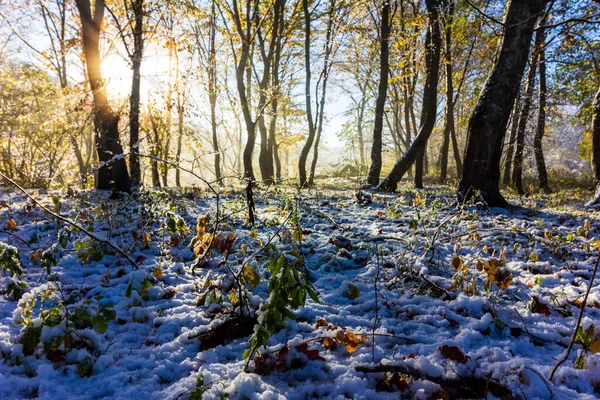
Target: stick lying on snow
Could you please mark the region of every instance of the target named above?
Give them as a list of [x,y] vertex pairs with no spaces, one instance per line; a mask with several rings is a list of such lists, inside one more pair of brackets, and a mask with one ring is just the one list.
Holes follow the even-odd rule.
[[133,258],[119,247],[110,241],[102,238],[90,232],[78,224],[65,217],[62,216],[48,209],[27,192],[26,190],[13,180],[0,171],[0,176],[1,176],[17,188],[44,211],[56,218],[79,230],[91,238],[110,247],[123,256],[137,269],[138,265]]

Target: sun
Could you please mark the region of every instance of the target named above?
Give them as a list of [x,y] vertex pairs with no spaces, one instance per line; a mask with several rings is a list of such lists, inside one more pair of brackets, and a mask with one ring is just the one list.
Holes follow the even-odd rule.
[[[115,97],[119,99],[128,98],[131,92],[132,80],[132,70],[130,64],[121,56],[117,54],[110,54],[103,59],[101,68],[108,97]],[[141,73],[142,77],[141,82],[141,101],[144,102],[156,91],[156,85],[167,85],[170,78],[175,73],[172,64],[166,56],[152,54],[147,56],[142,60]]]

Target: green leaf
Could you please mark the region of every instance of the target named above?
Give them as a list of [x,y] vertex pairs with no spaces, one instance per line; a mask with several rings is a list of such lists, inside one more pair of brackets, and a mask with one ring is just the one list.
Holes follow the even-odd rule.
[[108,328],[108,324],[106,320],[101,316],[94,316],[91,321],[92,325],[92,326],[97,332],[102,334],[105,333]]
[[131,297],[132,290],[132,286],[130,282],[130,285],[129,283],[124,294],[125,297],[127,298]]
[[78,365],[77,370],[78,375],[82,378],[87,376],[91,376],[93,371],[93,367],[89,358],[87,358],[81,361],[80,361]]
[[41,326],[37,327],[30,326],[25,328],[21,337],[19,341],[23,348],[23,355],[32,355],[40,341],[40,339],[42,328]]
[[252,348],[249,348],[247,349],[243,352],[242,359],[247,359],[250,355],[252,351]]

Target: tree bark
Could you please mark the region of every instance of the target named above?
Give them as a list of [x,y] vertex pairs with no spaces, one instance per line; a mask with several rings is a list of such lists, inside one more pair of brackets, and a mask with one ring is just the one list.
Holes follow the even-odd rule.
[[215,177],[219,185],[223,185],[221,174],[221,155],[218,138],[217,131],[216,106],[217,94],[217,85],[216,44],[216,0],[212,0],[211,5],[211,18],[209,36],[209,55],[207,73],[208,71],[208,83],[211,125],[212,141],[214,156],[214,161]]
[[511,173],[513,161],[513,157],[515,144],[517,135],[518,125],[521,112],[521,104],[520,97],[518,94],[516,100],[514,104],[514,112],[513,112],[511,128],[508,144],[508,146],[506,151],[505,162],[503,184],[510,185]]
[[380,70],[378,92],[376,103],[373,137],[373,142],[371,150],[371,164],[367,179],[367,184],[373,186],[379,185],[380,175],[382,167],[382,142],[383,120],[387,93],[389,70],[389,39],[391,27],[390,26],[390,0],[384,0],[382,8],[380,26],[381,24],[380,41]]
[[111,190],[123,192],[130,192],[130,180],[119,136],[118,122],[119,118],[109,105],[106,95],[100,66],[101,62],[99,48],[100,30],[104,14],[105,4],[103,0],[96,0],[93,13],[91,7],[90,0],[75,0],[80,15],[82,30],[83,49],[88,77],[93,96],[94,124],[96,136],[96,148],[100,163],[104,163],[98,171],[96,183],[96,188],[102,190]]
[[548,177],[542,144],[543,138],[545,133],[546,117],[547,89],[547,79],[545,59],[545,28],[540,28],[536,33],[536,37],[540,35],[540,39],[535,41],[541,46],[537,49],[538,53],[539,88],[539,95],[538,116],[534,140],[534,153],[538,172],[538,176],[540,187],[545,193],[551,193],[548,181]]
[[594,183],[596,186],[596,192],[593,200],[587,205],[596,205],[600,204],[600,88],[595,96],[593,104],[592,134],[592,157],[591,161],[594,179]]
[[[321,72],[321,89],[320,98],[317,104],[317,113],[316,136],[314,144],[313,153],[308,185],[310,186],[314,185],[316,167],[318,159],[318,153],[323,127],[325,107],[327,90],[330,70],[331,70],[331,58],[333,50],[334,20],[337,7],[336,0],[330,0],[328,11],[328,17],[326,31],[326,35],[324,47],[324,55],[323,68]],[[317,83],[317,92],[319,86]]]
[[419,133],[409,148],[396,163],[388,176],[376,187],[380,191],[395,191],[398,183],[416,160],[415,173],[415,187],[422,187],[423,159],[427,142],[434,128],[436,120],[437,98],[437,90],[441,44],[441,35],[439,21],[439,8],[437,0],[426,0],[426,5],[429,17],[425,46],[425,66],[426,70],[425,85],[423,91],[423,101]]
[[440,182],[444,184],[447,178],[448,157],[451,132],[455,129],[454,124],[454,106],[452,52],[451,43],[452,45],[452,24],[454,9],[454,1],[451,1],[448,6],[446,14],[445,27],[445,38],[444,47],[445,51],[446,81],[446,118],[444,130],[443,141],[441,151],[440,174]]
[[[185,109],[183,95],[181,92],[182,88],[178,85],[177,101],[178,123],[178,131],[176,151],[176,164],[179,165],[181,161],[182,144],[184,132],[184,113]],[[181,188],[181,172],[179,168],[175,168],[175,173],[176,187]]]
[[507,202],[500,193],[499,185],[500,175],[500,162],[505,131],[527,62],[537,14],[538,16],[543,10],[547,0],[510,0],[507,4],[507,9],[504,25],[504,34],[501,40],[499,54],[494,67],[479,98],[470,120],[467,135],[467,143],[461,179],[458,190],[458,200],[462,202],[468,200],[476,194],[490,206],[508,206]]
[[312,112],[311,85],[311,79],[312,75],[311,66],[310,46],[311,40],[311,14],[308,0],[303,0],[304,24],[304,36],[305,81],[305,92],[306,112],[308,127],[308,136],[300,154],[298,167],[299,173],[300,187],[305,187],[308,183],[306,169],[306,162],[309,153],[314,141],[316,130]]
[[535,79],[537,67],[537,51],[535,50],[536,46],[532,54],[529,69],[521,111],[517,130],[516,143],[512,176],[512,182],[520,196],[525,193],[522,182],[522,178],[524,155],[525,135],[533,99],[533,95],[535,84]]
[[130,130],[129,147],[130,151],[129,162],[131,181],[132,185],[136,187],[141,184],[141,171],[139,157],[139,127],[140,103],[141,65],[143,55],[144,39],[143,29],[144,9],[144,0],[135,0],[131,2],[131,7],[134,17],[134,21],[132,30],[134,43],[133,52],[131,55],[133,77],[132,78],[132,88],[130,98],[130,109],[129,120]]

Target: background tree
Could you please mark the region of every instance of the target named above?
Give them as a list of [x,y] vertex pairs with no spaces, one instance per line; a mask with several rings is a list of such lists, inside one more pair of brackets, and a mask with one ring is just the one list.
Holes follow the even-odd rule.
[[500,193],[499,185],[500,173],[500,161],[505,131],[512,107],[516,98],[527,61],[536,18],[544,9],[546,0],[533,0],[513,1],[507,2],[507,9],[504,21],[504,33],[500,42],[500,52],[471,117],[467,135],[467,144],[461,179],[458,190],[458,199],[463,201],[475,195],[477,191],[483,200],[492,206],[506,206],[507,202]]
[[371,165],[367,179],[367,184],[374,186],[378,186],[382,165],[382,139],[383,123],[388,84],[389,70],[389,52],[390,20],[390,13],[391,7],[390,0],[384,0],[381,8],[380,29],[380,67],[378,93],[376,103],[374,127],[371,154]]
[[426,5],[429,17],[428,28],[426,35],[425,48],[426,82],[423,91],[423,96],[420,129],[417,136],[403,156],[398,160],[389,174],[379,185],[377,189],[383,191],[395,191],[398,183],[402,177],[408,170],[412,164],[416,162],[415,177],[415,186],[418,188],[422,187],[423,164],[422,160],[429,137],[433,131],[436,120],[437,110],[437,90],[441,44],[441,34],[439,20],[439,3],[434,0],[427,0]]
[[99,47],[100,33],[104,17],[105,5],[104,0],[95,0],[93,10],[89,0],[75,0],[80,15],[83,49],[86,65],[87,75],[93,97],[94,123],[96,135],[96,147],[99,161],[103,164],[99,170],[96,185],[97,189],[112,190],[124,192],[130,192],[130,181],[126,163],[124,157],[119,135],[119,118],[109,105],[106,95],[100,67],[101,61]]

